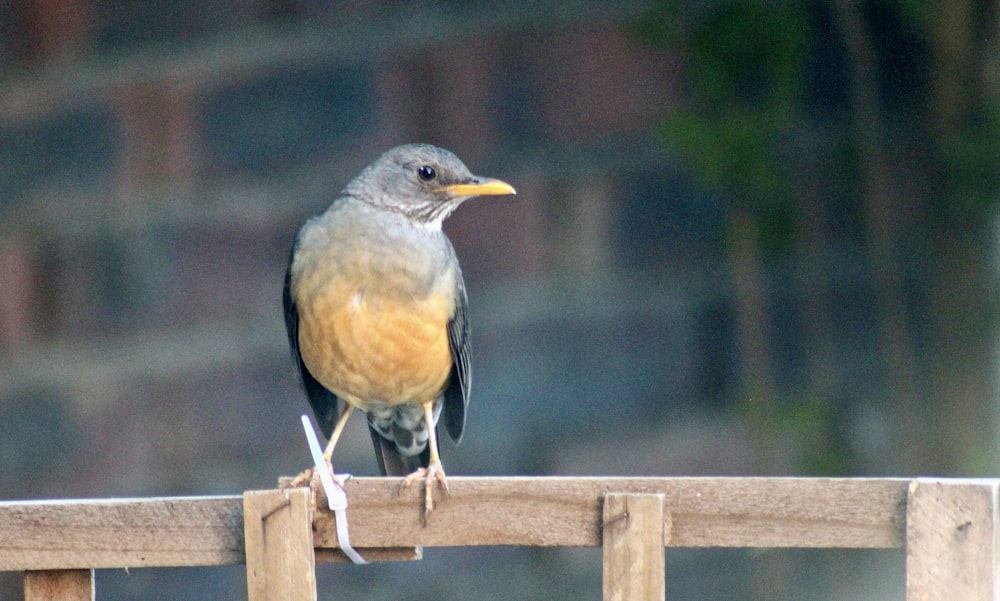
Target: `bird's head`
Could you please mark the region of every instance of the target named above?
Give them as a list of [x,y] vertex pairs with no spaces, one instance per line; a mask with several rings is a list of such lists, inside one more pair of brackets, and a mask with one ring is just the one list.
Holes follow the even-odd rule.
[[514,188],[503,181],[473,175],[463,163],[451,152],[431,145],[421,144],[409,144],[389,149],[345,187],[345,193],[375,206],[403,214],[419,224],[439,229],[444,219],[465,200],[477,196],[516,194]]

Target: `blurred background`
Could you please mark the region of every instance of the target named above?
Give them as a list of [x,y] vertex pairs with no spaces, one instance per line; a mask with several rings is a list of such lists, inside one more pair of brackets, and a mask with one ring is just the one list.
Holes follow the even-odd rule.
[[[309,463],[297,416],[309,409],[288,357],[280,304],[282,280],[292,236],[305,219],[324,210],[347,180],[391,145],[420,140],[453,149],[477,174],[502,178],[517,187],[518,196],[469,201],[445,225],[461,259],[470,298],[476,376],[465,441],[442,449],[449,475],[996,476],[1000,463],[997,444],[997,202],[1000,198],[1000,1],[668,2],[347,2],[300,0],[3,0],[0,11],[0,499],[227,494],[268,487]],[[600,596],[600,550],[429,549],[421,563],[320,567],[320,599],[580,599]],[[903,599],[903,557],[894,551],[669,550],[669,599]],[[244,567],[97,571],[99,599],[245,599]],[[334,459],[337,469],[364,476],[377,470],[363,419],[351,423]],[[0,599],[20,599],[20,575],[0,576]]]

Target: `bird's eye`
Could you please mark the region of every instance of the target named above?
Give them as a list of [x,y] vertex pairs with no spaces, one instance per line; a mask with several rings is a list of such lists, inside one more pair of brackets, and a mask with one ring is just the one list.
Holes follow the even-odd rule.
[[417,173],[421,180],[426,181],[430,181],[436,178],[437,174],[435,169],[428,165],[424,165],[417,168]]

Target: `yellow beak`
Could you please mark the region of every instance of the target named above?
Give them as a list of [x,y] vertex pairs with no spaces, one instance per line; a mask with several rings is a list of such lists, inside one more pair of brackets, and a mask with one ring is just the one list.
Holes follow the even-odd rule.
[[468,183],[454,184],[435,189],[435,192],[441,192],[453,198],[475,196],[512,195],[516,194],[515,189],[510,185],[498,179],[482,178],[477,177]]

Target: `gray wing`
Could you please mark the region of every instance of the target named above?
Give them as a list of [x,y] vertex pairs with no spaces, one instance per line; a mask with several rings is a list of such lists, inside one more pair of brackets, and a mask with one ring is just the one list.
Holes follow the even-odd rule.
[[468,300],[463,278],[456,261],[456,306],[454,315],[448,324],[448,332],[453,361],[453,365],[449,380],[444,392],[444,421],[446,430],[451,438],[457,443],[461,440],[464,428],[472,378],[470,329],[467,314]]
[[298,339],[299,319],[292,288],[291,274],[298,244],[298,235],[291,251],[286,272],[283,291],[283,303],[286,329],[292,358],[319,426],[324,435],[329,439],[340,413],[340,400],[315,379],[302,360],[299,348]]

